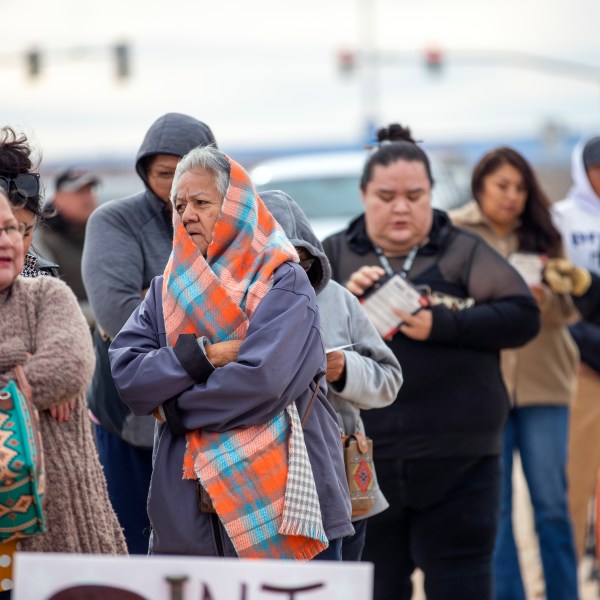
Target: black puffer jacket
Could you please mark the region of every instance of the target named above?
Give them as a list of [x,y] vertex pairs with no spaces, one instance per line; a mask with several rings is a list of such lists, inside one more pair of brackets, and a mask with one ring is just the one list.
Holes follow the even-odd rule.
[[580,297],[573,297],[574,303],[579,310],[583,318],[578,322],[570,327],[570,331],[579,349],[582,361],[599,373],[600,373],[600,277],[594,273],[591,273],[592,279],[591,285],[587,293]]
[[[415,341],[398,332],[389,343],[403,370],[404,382],[395,403],[385,408],[363,414],[365,426],[374,439],[378,458],[473,457],[500,454],[501,436],[509,405],[499,366],[499,350],[524,345],[538,333],[540,326],[539,310],[525,283],[511,266],[479,237],[455,228],[445,213],[435,210],[428,243],[420,249],[408,275],[413,284],[428,286],[431,290],[461,298],[474,298],[474,307],[455,312],[441,305],[432,308],[433,324],[429,340]],[[353,272],[364,265],[378,265],[378,259],[366,232],[364,215],[351,223],[348,229],[328,238],[322,243],[331,263],[334,279],[344,284]],[[404,259],[390,259],[393,268],[399,269]]]

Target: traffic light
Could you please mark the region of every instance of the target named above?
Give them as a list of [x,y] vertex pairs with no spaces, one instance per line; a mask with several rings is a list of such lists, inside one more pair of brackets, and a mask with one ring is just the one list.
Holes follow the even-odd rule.
[[440,74],[442,70],[443,64],[444,59],[442,50],[436,47],[430,47],[426,49],[424,55],[424,61],[427,71],[436,76]]
[[131,74],[130,63],[130,47],[125,43],[119,43],[114,46],[114,52],[116,68],[116,74],[118,79],[125,79],[129,78]]
[[36,49],[32,49],[25,54],[27,73],[28,77],[33,80],[38,78],[40,74],[41,68],[41,52]]
[[343,75],[351,75],[354,71],[356,67],[356,52],[349,50],[339,50],[337,57],[337,61],[339,72]]

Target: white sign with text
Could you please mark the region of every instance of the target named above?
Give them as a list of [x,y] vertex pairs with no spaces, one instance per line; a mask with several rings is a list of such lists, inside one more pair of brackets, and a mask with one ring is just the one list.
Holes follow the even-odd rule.
[[173,556],[143,556],[115,557],[103,555],[16,553],[13,600],[76,600],[80,599],[141,600],[372,600],[373,565],[369,563],[351,563],[318,561],[306,562],[267,560],[246,560]]

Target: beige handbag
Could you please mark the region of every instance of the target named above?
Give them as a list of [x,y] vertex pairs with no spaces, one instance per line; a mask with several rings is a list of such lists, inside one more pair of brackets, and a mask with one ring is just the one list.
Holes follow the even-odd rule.
[[346,474],[352,507],[352,518],[364,516],[374,507],[378,487],[373,462],[373,441],[364,434],[356,433],[349,435],[342,435],[342,444]]

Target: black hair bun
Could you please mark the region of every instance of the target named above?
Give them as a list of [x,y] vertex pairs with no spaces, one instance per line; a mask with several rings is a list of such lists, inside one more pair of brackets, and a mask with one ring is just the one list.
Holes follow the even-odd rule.
[[416,143],[411,134],[410,128],[404,127],[397,123],[393,123],[386,127],[382,128],[377,131],[377,136],[378,142],[397,142],[404,141],[412,143]]
[[31,159],[32,149],[29,144],[28,137],[24,134],[18,134],[12,127],[5,126],[0,129],[0,172],[2,175],[12,177],[22,173],[28,173],[32,171],[34,167]]

